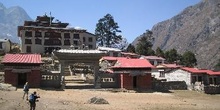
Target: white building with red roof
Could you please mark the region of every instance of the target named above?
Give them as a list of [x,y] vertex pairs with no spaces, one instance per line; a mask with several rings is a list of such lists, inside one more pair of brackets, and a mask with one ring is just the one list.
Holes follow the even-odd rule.
[[[190,89],[196,89],[194,88],[198,85],[220,85],[220,72],[215,72],[211,70],[197,69],[199,68],[182,67],[177,65],[171,64],[161,64],[163,65],[159,65],[155,68],[157,68],[157,72],[152,72],[152,76],[155,78],[160,80],[163,79],[163,80],[168,82],[183,81],[185,82],[189,90]],[[162,75],[160,74],[163,73]]]

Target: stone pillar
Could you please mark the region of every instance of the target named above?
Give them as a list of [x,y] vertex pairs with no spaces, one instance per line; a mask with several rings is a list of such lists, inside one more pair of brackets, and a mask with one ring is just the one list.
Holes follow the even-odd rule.
[[73,45],[73,33],[70,33],[70,45]]
[[95,77],[94,81],[95,79],[94,84],[95,88],[97,89],[101,88],[101,78],[99,74],[99,63],[97,62],[95,63],[94,64],[94,73]]
[[44,49],[45,36],[45,31],[43,31],[41,32],[42,36],[42,45]]
[[35,43],[35,31],[32,31],[31,44],[32,42],[31,47],[31,52],[36,53],[36,49],[34,48],[36,48]]
[[64,44],[64,33],[63,32],[59,33],[61,34],[61,48],[63,48]]
[[60,71],[60,75],[59,78],[62,90],[63,89],[65,89],[65,78],[64,74],[65,70],[65,62],[61,60],[60,61],[60,69],[59,67]]

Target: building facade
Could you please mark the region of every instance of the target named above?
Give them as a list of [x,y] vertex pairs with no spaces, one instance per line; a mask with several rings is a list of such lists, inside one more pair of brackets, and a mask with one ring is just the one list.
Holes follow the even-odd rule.
[[76,28],[72,28],[66,27],[70,24],[66,23],[61,23],[60,21],[52,22],[54,18],[55,17],[49,17],[46,15],[42,16],[37,16],[36,20],[34,21],[26,21],[24,22],[24,26],[18,26],[18,36],[20,37],[21,41],[21,52],[24,53],[51,53],[53,50],[64,49],[72,48],[77,49],[84,49],[82,48],[91,49],[95,49],[96,47],[96,37],[95,35],[88,32],[84,29]]
[[8,39],[0,39],[0,53],[2,54],[10,52],[11,48],[11,41]]
[[[130,90],[133,89],[151,89],[152,82],[151,81],[151,69],[155,67],[154,66],[150,64],[147,60],[143,59],[132,59],[124,57],[103,57],[101,63],[105,63],[106,60],[108,64],[109,62],[109,67],[103,67],[107,69],[102,69],[104,71],[101,76],[101,87],[108,88],[108,87],[113,88],[122,88]],[[101,64],[101,68],[102,68],[102,64]]]
[[156,66],[162,64],[164,64],[165,60],[164,58],[156,56],[141,56],[140,59],[145,59],[149,61],[152,65]]
[[41,79],[40,65],[42,64],[41,59],[41,55],[39,54],[6,54],[3,59],[1,63],[4,64],[5,79],[5,83],[8,83],[13,85],[14,86],[19,87],[23,87],[23,85],[27,82],[29,82],[29,86],[32,87],[40,87]]

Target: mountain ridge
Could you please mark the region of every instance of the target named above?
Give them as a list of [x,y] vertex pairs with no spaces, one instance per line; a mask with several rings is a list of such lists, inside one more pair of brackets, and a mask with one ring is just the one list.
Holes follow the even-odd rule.
[[[195,54],[198,61],[198,68],[211,69],[217,64],[217,60],[220,59],[220,5],[220,1],[218,0],[203,0],[197,4],[186,8],[181,12],[175,16],[167,20],[158,23],[152,27],[151,31],[153,32],[153,36],[155,39],[153,43],[153,48],[154,50],[158,47],[165,51],[174,48],[180,53],[183,54],[184,52],[189,50]],[[137,37],[131,44],[136,45],[140,37]]]
[[17,26],[22,25],[23,25],[24,21],[27,20],[32,20],[23,8],[19,6],[14,6],[7,8],[0,2],[0,38],[3,39],[9,39],[13,42],[18,43],[20,43],[19,38],[17,36]]

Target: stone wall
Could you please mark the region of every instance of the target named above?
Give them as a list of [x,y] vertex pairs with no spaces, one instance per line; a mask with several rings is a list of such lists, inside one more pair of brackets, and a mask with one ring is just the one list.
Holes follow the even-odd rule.
[[119,79],[118,81],[119,75],[117,74],[108,74],[102,73],[104,74],[100,74],[101,80],[101,87],[104,88],[119,88]]
[[0,83],[3,83],[4,81],[4,72],[0,72]]
[[186,90],[187,89],[187,85],[186,85],[185,81],[168,81],[170,82],[162,81],[153,81],[152,84],[152,89],[157,91],[161,91],[176,90]]
[[41,85],[40,83],[41,87],[48,87],[57,88],[61,87],[61,80],[59,76],[59,73],[43,73],[41,79]]
[[208,94],[220,94],[220,86],[219,85],[217,86],[205,86],[204,88],[204,92]]
[[179,82],[184,81],[187,85],[191,85],[191,73],[187,72],[188,71],[184,71],[181,69],[176,69],[172,71],[170,71],[170,72],[165,74],[165,80],[166,78],[169,83],[170,81],[172,82],[175,81],[173,82],[177,81],[181,81]]

